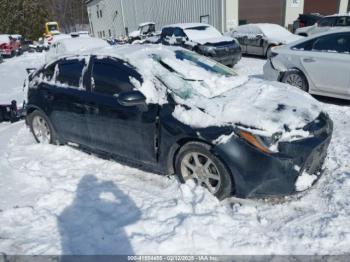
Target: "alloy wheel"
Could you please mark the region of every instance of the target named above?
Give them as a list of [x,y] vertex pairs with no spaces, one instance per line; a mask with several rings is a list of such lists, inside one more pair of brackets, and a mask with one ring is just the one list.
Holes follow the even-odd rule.
[[285,82],[286,83],[287,83],[293,86],[298,87],[302,89],[304,89],[304,83],[303,79],[300,75],[296,74],[292,73],[294,74],[289,74],[286,79]]
[[33,132],[39,143],[45,144],[49,144],[51,141],[51,132],[47,122],[43,117],[39,116],[35,116],[33,119],[32,126]]
[[183,177],[185,181],[193,180],[199,185],[204,187],[208,189],[211,194],[216,194],[220,188],[221,184],[221,178],[218,169],[212,160],[208,156],[196,152],[192,152],[187,154],[183,159],[181,163],[181,172]]

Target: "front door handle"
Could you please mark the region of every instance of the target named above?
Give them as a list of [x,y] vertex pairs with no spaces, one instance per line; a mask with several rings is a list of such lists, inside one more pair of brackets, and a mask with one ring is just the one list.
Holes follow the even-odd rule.
[[315,62],[315,59],[313,58],[304,58],[303,61],[307,63],[311,63]]

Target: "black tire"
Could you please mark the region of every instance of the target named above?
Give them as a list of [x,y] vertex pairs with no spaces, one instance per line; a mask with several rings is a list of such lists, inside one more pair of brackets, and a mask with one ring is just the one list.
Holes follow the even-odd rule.
[[36,117],[40,117],[41,118],[45,121],[50,132],[50,136],[49,143],[52,144],[57,145],[61,145],[62,143],[58,138],[58,137],[49,119],[45,114],[38,110],[35,110],[27,116],[27,122],[34,137],[37,143],[41,143],[40,139],[36,136],[34,131],[33,122]]
[[306,92],[310,91],[309,90],[308,82],[304,74],[300,71],[296,69],[295,69],[285,72],[281,80],[281,82],[297,87]]
[[[212,161],[213,165],[212,167],[217,168],[214,170],[217,170],[216,175],[220,178],[220,182],[217,182],[216,192],[210,192],[220,200],[230,197],[234,191],[234,183],[233,178],[229,171],[220,159],[218,158],[210,152],[211,146],[204,143],[196,142],[189,142],[182,147],[177,154],[175,160],[175,171],[181,183],[186,183],[185,175],[182,172],[182,164],[189,155],[194,154],[198,154],[201,156],[206,157]],[[193,178],[198,185],[199,181]],[[211,183],[215,183],[215,180],[211,180]],[[206,188],[210,191],[208,187]],[[208,177],[208,181],[210,180]]]

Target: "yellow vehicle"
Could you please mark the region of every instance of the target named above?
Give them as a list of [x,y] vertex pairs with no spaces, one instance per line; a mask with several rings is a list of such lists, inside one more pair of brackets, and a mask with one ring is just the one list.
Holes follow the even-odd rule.
[[47,36],[57,35],[60,34],[59,26],[57,22],[47,22],[45,25],[45,31],[44,35]]

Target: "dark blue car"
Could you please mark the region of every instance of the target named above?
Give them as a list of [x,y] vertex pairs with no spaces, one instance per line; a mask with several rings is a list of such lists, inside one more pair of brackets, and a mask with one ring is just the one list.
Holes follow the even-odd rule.
[[104,49],[92,53],[62,58],[46,65],[30,74],[28,84],[27,122],[38,143],[62,144],[73,143],[81,148],[151,172],[166,175],[176,174],[182,182],[193,180],[220,199],[234,195],[243,198],[287,195],[307,188],[300,179],[307,175],[316,178],[311,181],[316,181],[320,174],[332,133],[332,122],[312,97],[291,86],[240,77],[230,69],[214,61],[182,48],[146,45]]

